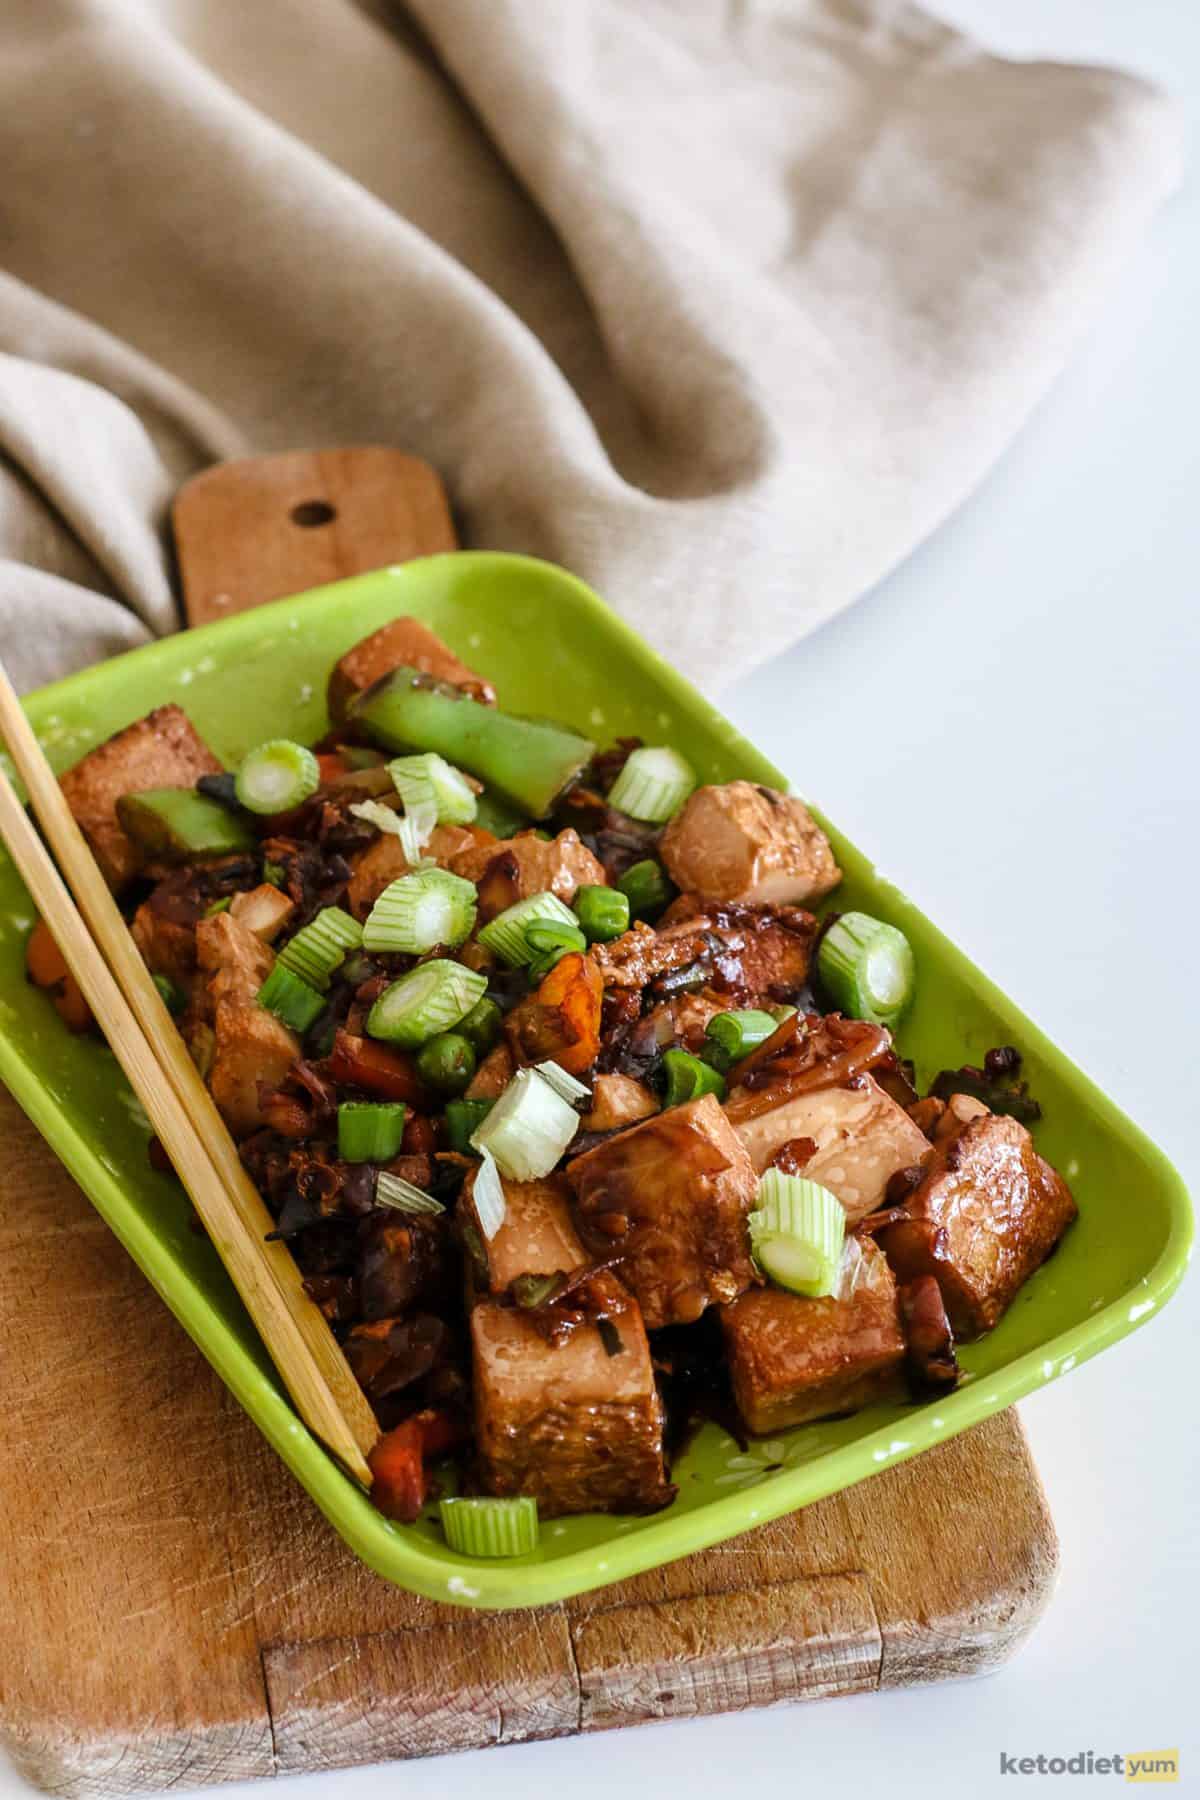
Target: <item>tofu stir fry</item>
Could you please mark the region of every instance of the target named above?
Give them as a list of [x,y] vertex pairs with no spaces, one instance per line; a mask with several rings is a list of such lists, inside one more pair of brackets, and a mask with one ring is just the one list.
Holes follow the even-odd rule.
[[[377,1505],[406,1522],[435,1500],[448,1541],[473,1555],[518,1555],[536,1545],[539,1515],[655,1510],[672,1503],[671,1464],[692,1425],[710,1416],[743,1438],[955,1386],[956,1344],[991,1330],[1076,1216],[1069,1188],[1038,1153],[1028,1128],[1037,1118],[1014,1048],[997,1047],[982,1067],[943,1071],[922,1097],[893,1037],[920,978],[909,943],[892,923],[836,906],[840,874],[830,842],[799,799],[741,780],[705,786],[675,747],[627,741],[599,748],[571,726],[516,716],[420,622],[402,617],[351,649],[330,675],[330,732],[320,743],[264,742],[227,771],[178,706],[166,704],[96,748],[62,778],[62,788],[255,1181],[378,1417],[382,1435],[371,1459]],[[73,1031],[89,1028],[88,1010],[41,924],[28,941],[28,969]]]

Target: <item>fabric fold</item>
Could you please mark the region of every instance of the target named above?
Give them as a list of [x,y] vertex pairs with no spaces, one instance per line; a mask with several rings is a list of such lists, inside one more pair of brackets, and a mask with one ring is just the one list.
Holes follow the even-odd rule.
[[391,442],[439,466],[471,544],[543,554],[583,575],[681,668],[710,687],[735,677],[846,606],[918,543],[978,482],[1046,390],[1091,309],[1179,174],[1175,109],[1147,84],[1111,71],[999,60],[918,9],[884,0],[410,0],[406,8],[341,0],[0,0],[0,152],[8,171],[0,294],[0,620],[5,658],[23,686],[178,622],[165,532],[172,489],[213,458],[345,442]]

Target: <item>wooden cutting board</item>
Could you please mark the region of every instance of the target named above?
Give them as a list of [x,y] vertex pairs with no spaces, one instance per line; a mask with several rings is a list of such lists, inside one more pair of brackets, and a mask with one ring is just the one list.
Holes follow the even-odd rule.
[[[439,1753],[974,1674],[1002,1662],[1032,1629],[1053,1588],[1057,1543],[1016,1414],[1006,1412],[917,1460],[712,1551],[535,1614],[473,1615],[407,1595],[371,1575],[345,1548],[248,1422],[13,1102],[0,1091],[0,1387],[5,1411],[0,1486],[0,1741],[31,1782],[62,1795],[114,1795]],[[181,493],[175,515],[191,621],[217,614],[454,543],[444,496],[432,471],[392,451],[338,451],[229,466],[201,477]],[[344,524],[364,502],[355,477],[371,462],[370,547]],[[324,523],[295,522],[293,509],[330,508]]]

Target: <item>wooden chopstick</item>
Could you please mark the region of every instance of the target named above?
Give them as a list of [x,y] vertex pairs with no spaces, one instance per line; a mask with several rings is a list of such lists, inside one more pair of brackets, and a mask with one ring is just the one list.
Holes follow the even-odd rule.
[[303,1288],[301,1275],[285,1243],[266,1240],[275,1222],[242,1165],[237,1149],[158,992],[0,663],[0,729],[37,815],[78,902],[77,908],[7,779],[0,770],[0,832],[38,908],[170,1158],[304,1420],[363,1486],[371,1485],[366,1456],[379,1436],[377,1421],[325,1319]]

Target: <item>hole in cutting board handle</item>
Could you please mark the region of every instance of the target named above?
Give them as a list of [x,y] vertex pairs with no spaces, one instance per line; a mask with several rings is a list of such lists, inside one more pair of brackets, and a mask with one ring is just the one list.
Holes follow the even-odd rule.
[[297,504],[291,511],[290,518],[297,525],[304,528],[314,528],[330,524],[337,516],[336,509],[324,500],[312,500]]

